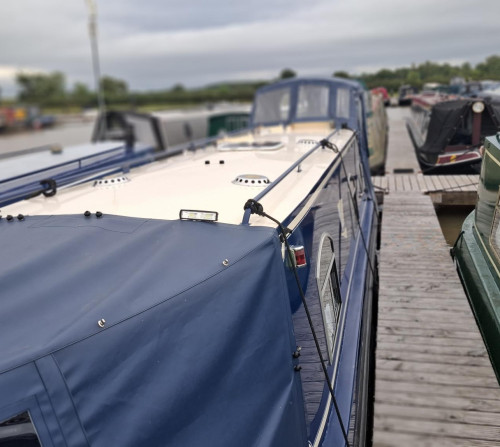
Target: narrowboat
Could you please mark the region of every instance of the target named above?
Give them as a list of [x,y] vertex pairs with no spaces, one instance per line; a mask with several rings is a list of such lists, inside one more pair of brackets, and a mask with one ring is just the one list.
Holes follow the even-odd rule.
[[[198,108],[160,111],[148,113],[143,113],[131,111],[119,111],[111,110],[99,116],[96,122],[92,139],[93,142],[116,140],[126,141],[132,131],[135,140],[154,146],[156,151],[165,151],[182,144],[219,136],[222,133],[229,133],[243,129],[248,128],[249,124],[251,105],[222,103]],[[154,134],[149,130],[154,128]]]
[[414,99],[412,107],[412,117],[407,122],[407,127],[415,149],[418,161],[424,174],[479,174],[482,158],[479,150],[486,136],[497,132],[500,128],[500,101],[489,98],[459,98],[451,99],[445,95],[435,94],[427,97],[423,95]]
[[452,255],[456,262],[457,268],[487,348],[498,380],[500,380],[500,228],[500,134],[485,138],[484,151],[484,156],[479,183],[477,203],[475,209],[465,220],[460,234],[452,250]]
[[412,99],[414,95],[418,94],[418,88],[410,85],[401,85],[398,91],[398,105],[401,106],[407,106],[411,105]]
[[385,99],[383,95],[377,91],[372,90],[366,94],[367,100],[367,125],[368,137],[369,165],[371,175],[383,175],[385,172],[385,165],[387,156],[388,138],[388,119],[386,110]]
[[364,91],[356,82],[333,78],[286,80],[257,90],[253,106],[250,131],[209,142],[203,150],[191,150],[117,174],[67,188],[49,197],[40,196],[3,207],[0,234],[5,262],[0,265],[4,300],[0,317],[1,346],[0,351],[0,440],[6,442],[26,441],[35,446],[200,446],[323,447],[365,445],[369,436],[372,353],[372,300],[376,279],[377,208],[369,173]]

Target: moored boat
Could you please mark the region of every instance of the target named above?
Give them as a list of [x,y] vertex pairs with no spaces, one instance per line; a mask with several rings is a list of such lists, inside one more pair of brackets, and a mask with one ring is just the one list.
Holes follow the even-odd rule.
[[484,156],[478,188],[478,198],[475,210],[467,217],[463,225],[461,233],[452,250],[460,276],[488,350],[497,378],[500,382],[500,231],[500,201],[499,197],[500,185],[500,134],[485,139],[484,150]]
[[198,141],[247,128],[249,124],[251,105],[223,103],[204,107],[159,111],[148,113],[142,113],[130,111],[120,111],[110,110],[96,120],[93,137],[94,142],[114,140],[120,140],[124,141],[132,135],[134,140],[153,145],[157,151],[167,151],[174,147],[185,143]]
[[4,253],[12,262],[2,264],[3,293],[17,299],[6,302],[0,317],[0,330],[4,341],[0,358],[0,436],[4,427],[15,427],[43,445],[156,446],[256,445],[277,447],[365,445],[370,384],[371,310],[375,274],[376,206],[368,169],[364,92],[357,83],[338,79],[290,79],[257,91],[252,113],[252,130],[244,134],[224,137],[202,151],[193,151],[60,191],[51,197],[38,197],[4,207],[0,230]]
[[407,106],[411,105],[412,100],[413,96],[417,94],[419,89],[415,87],[410,85],[401,85],[398,91],[398,105],[401,106]]
[[482,158],[479,149],[483,142],[485,137],[500,130],[500,102],[487,98],[453,99],[437,94],[426,97],[415,98],[412,108],[412,118],[407,121],[407,127],[415,148],[417,158],[424,174],[464,174],[479,173]]
[[367,118],[368,145],[369,153],[369,161],[370,171],[372,175],[383,175],[385,172],[385,165],[387,156],[388,138],[388,120],[384,96],[376,91],[371,90],[367,95],[367,107],[368,111]]

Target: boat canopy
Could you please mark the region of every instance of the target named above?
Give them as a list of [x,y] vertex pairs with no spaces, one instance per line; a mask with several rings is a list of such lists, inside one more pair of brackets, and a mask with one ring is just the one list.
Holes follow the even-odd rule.
[[289,299],[284,273],[280,242],[275,229],[204,222],[155,220],[81,213],[83,215],[30,216],[0,221],[0,240],[4,251],[16,255],[1,263],[2,293],[0,364],[0,423],[28,411],[42,445],[143,446],[271,445],[279,447],[302,446],[308,444],[299,376],[294,369],[294,340]]
[[352,129],[358,129],[358,123],[357,108],[355,102],[358,94],[363,92],[363,87],[358,82],[339,78],[294,78],[263,87],[257,91],[254,100],[251,122],[253,126],[266,125],[285,125],[297,122],[326,121],[334,121],[337,128],[346,126]]
[[[427,154],[434,155],[442,153],[447,145],[452,144],[471,144],[470,140],[472,133],[472,125],[467,123],[467,117],[472,114],[472,106],[478,99],[459,99],[449,101],[440,102],[434,105],[431,112],[431,117],[425,142],[420,151]],[[500,101],[494,101],[488,98],[484,100],[484,108],[481,126],[481,136],[493,134],[500,130]]]

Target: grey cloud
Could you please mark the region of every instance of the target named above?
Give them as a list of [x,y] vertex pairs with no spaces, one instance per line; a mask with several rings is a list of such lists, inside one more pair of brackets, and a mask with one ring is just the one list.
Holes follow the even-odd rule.
[[[474,64],[499,51],[493,36],[498,34],[497,18],[500,14],[500,3],[496,0],[456,0],[452,2],[383,0],[376,2],[372,0],[258,0],[247,2],[223,2],[219,0],[151,0],[139,2],[135,0],[108,1],[98,1],[100,49],[103,73],[126,79],[132,89],[161,89],[180,82],[188,86],[197,86],[221,80],[270,78],[277,75],[282,68],[290,67],[302,74],[330,75],[334,70],[362,71],[366,66],[374,69],[407,65],[426,61],[468,60]],[[0,21],[0,85],[4,91],[13,91],[13,80],[1,76],[13,68],[36,68],[47,71],[58,70],[65,72],[70,82],[81,81],[93,86],[85,1],[35,0],[17,0],[4,4]]]

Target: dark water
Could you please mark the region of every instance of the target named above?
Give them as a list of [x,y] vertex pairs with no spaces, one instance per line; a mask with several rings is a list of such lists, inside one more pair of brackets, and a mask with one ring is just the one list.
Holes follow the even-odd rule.
[[435,210],[443,233],[445,237],[447,244],[451,247],[460,233],[463,222],[468,215],[474,210],[474,206],[438,206]]

